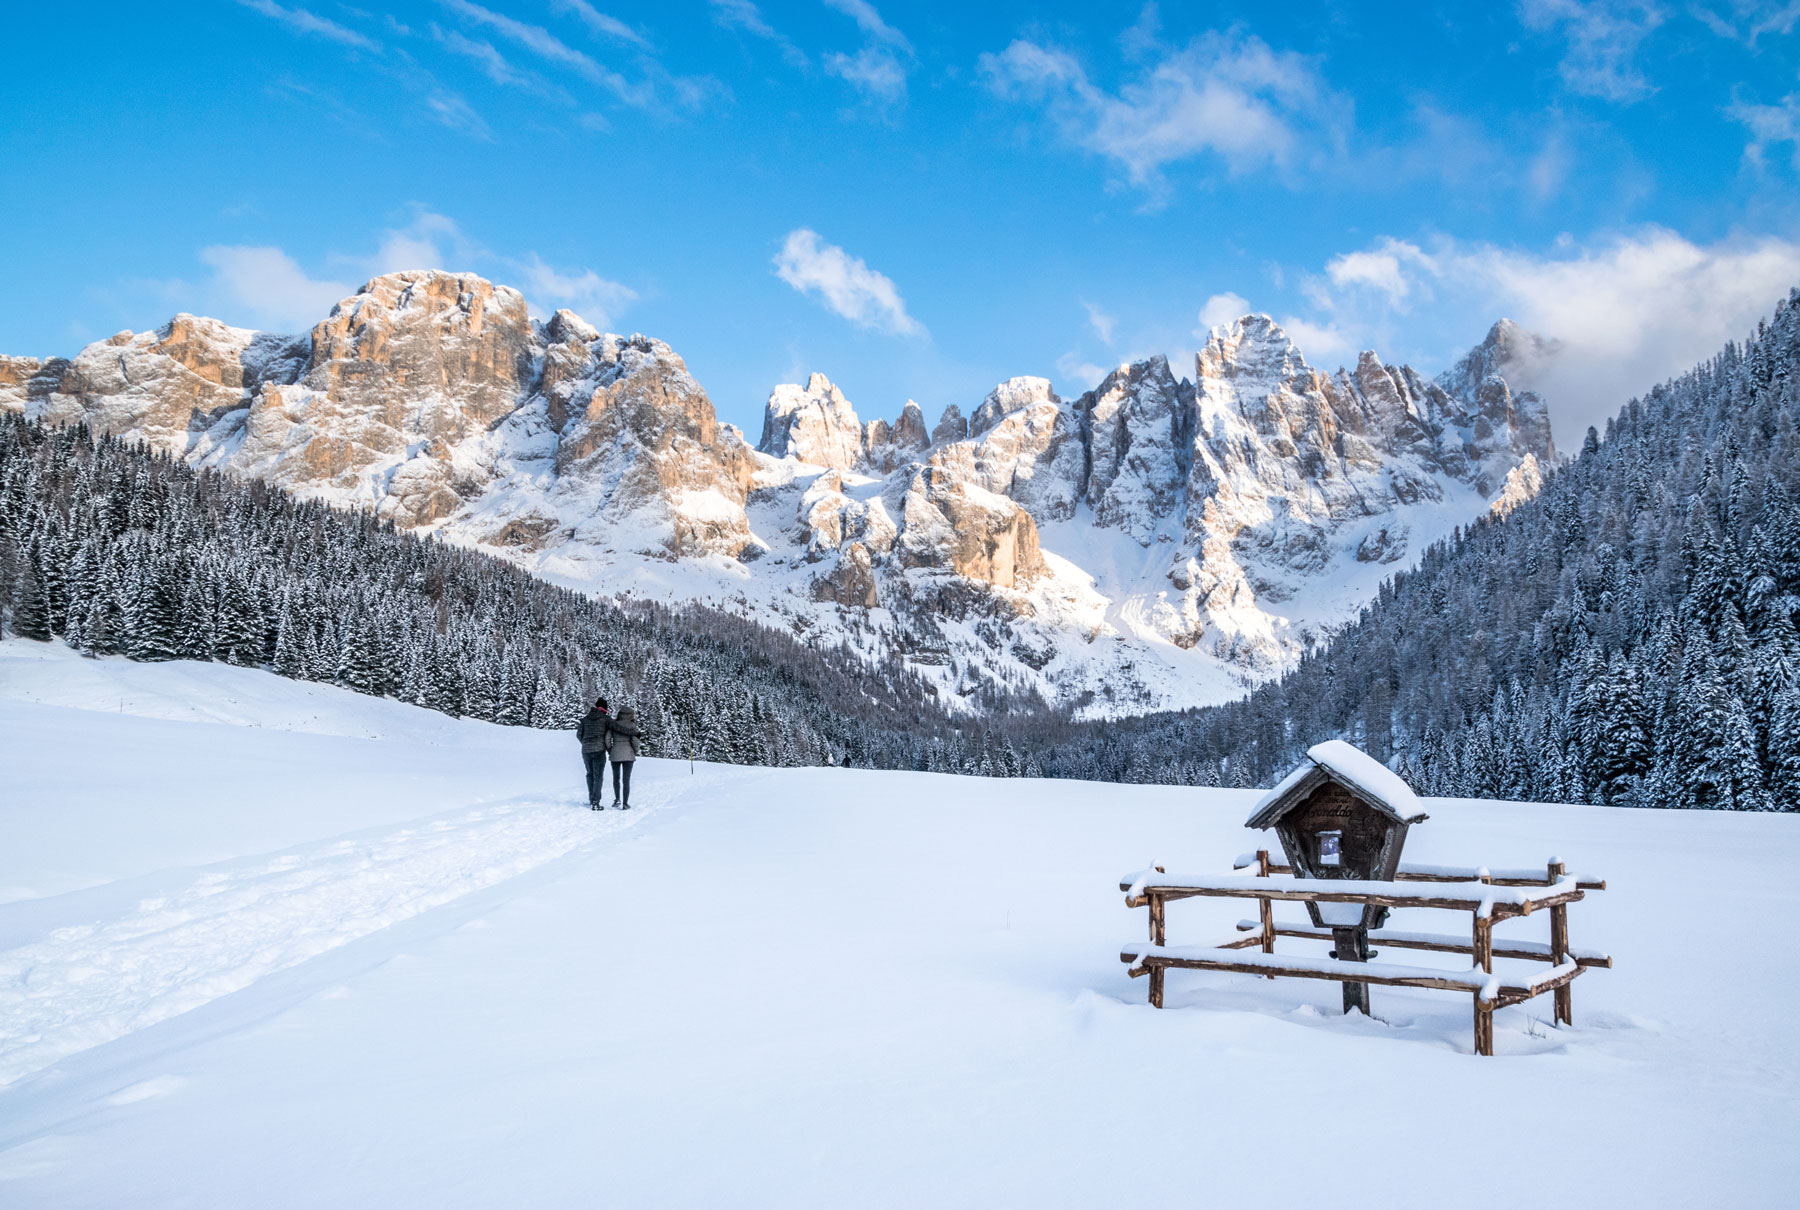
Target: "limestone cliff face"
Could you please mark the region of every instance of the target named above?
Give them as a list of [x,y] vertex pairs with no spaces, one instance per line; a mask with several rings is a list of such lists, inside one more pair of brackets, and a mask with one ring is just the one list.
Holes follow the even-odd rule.
[[602,335],[566,311],[535,325],[519,292],[468,274],[419,271],[376,277],[301,338],[261,334],[182,314],[154,333],[124,333],[89,346],[70,361],[7,360],[0,368],[0,405],[59,421],[82,419],[98,430],[146,440],[196,461],[344,503],[367,506],[407,527],[453,522],[498,487],[505,489],[496,517],[467,517],[472,536],[506,545],[541,546],[548,534],[571,523],[556,507],[615,510],[633,515],[636,548],[673,556],[741,552],[751,541],[743,506],[753,470],[752,454],[733,430],[724,432],[706,395],[669,347],[649,338]]
[[892,425],[883,419],[870,420],[865,430],[865,458],[869,469],[879,473],[886,473],[908,464],[930,447],[931,441],[922,410],[917,403],[909,399],[903,407],[900,416]]
[[1165,358],[1157,357],[1116,370],[1077,403],[1083,435],[1089,450],[1089,472],[1084,495],[1098,526],[1122,529],[1146,543],[1159,522],[1175,509],[1181,491],[1184,453],[1182,445],[1189,431],[1192,389],[1174,379]]
[[[445,518],[484,489],[486,477],[455,465],[451,451],[510,413],[531,388],[537,361],[536,339],[523,297],[468,274],[396,273],[372,281],[312,329],[305,365],[295,383],[268,382],[250,400],[240,443],[220,460],[224,466],[292,489],[328,488],[359,494],[366,490],[382,514],[406,525],[426,524]],[[394,471],[384,491],[377,490],[373,475]]]
[[[258,333],[183,314],[153,332],[123,332],[64,359],[0,358],[0,407],[150,442],[180,457],[503,551],[522,562],[612,588],[639,575],[658,594],[690,592],[833,641],[884,644],[915,659],[957,692],[986,678],[1035,684],[1049,696],[1129,702],[1139,709],[1183,703],[1181,679],[1228,669],[1233,684],[1279,671],[1319,628],[1350,618],[1383,576],[1456,523],[1530,499],[1556,458],[1545,403],[1523,385],[1553,347],[1505,321],[1436,381],[1365,351],[1350,368],[1321,372],[1266,315],[1214,328],[1186,380],[1159,356],[1119,367],[1077,400],[1062,400],[1042,377],[1004,380],[966,414],[952,402],[934,423],[909,399],[895,419],[863,421],[842,391],[821,373],[771,392],[757,449],[717,417],[709,397],[668,344],[640,335],[603,334],[566,310],[536,323],[518,292],[465,273],[406,272],[375,278],[301,336]],[[1160,684],[1141,679],[1144,663],[1177,660]]]
[[0,407],[13,397],[18,408],[56,423],[85,422],[96,430],[177,450],[242,410],[264,382],[291,381],[303,353],[295,340],[231,327],[215,320],[179,314],[157,331],[140,333],[122,332],[82,349],[73,359],[51,359],[41,362],[13,359],[12,379],[32,365],[24,399],[0,393]]
[[750,450],[735,429],[720,424],[709,398],[682,361],[665,343],[641,336],[600,335],[587,342],[586,374],[563,383],[558,411],[567,416],[560,430],[554,463],[561,496],[601,516],[641,518],[651,531],[667,531],[666,550],[678,556],[708,553],[740,554],[751,542],[744,506],[755,468]]
[[808,464],[843,470],[852,469],[863,461],[866,447],[864,430],[852,406],[839,389],[822,374],[813,373],[804,389],[788,383],[775,388],[766,405],[764,427],[758,450],[774,457],[791,457]]
[[1029,514],[1012,500],[987,491],[963,477],[934,464],[916,467],[900,498],[901,528],[896,548],[902,567],[944,571],[1002,589],[1012,589],[1043,568],[1036,526]]
[[[778,391],[769,408],[805,439],[803,461],[881,478],[898,536],[869,544],[850,537],[843,522],[858,509],[841,475],[832,481],[832,507],[807,513],[807,556],[824,580],[840,574],[833,552],[855,540],[879,587],[885,568],[946,571],[1002,593],[995,600],[1028,617],[1036,607],[1029,597],[1006,596],[1049,574],[1036,526],[1067,523],[1121,535],[1145,550],[1146,580],[1108,583],[1102,591],[1129,605],[1138,625],[1183,648],[1198,648],[1239,667],[1273,670],[1298,648],[1285,605],[1370,565],[1395,565],[1443,531],[1442,513],[1452,492],[1476,492],[1507,509],[1536,490],[1539,464],[1555,459],[1546,413],[1535,395],[1511,390],[1504,373],[1537,350],[1532,338],[1506,322],[1438,383],[1365,352],[1351,371],[1319,372],[1268,316],[1248,316],[1214,330],[1196,359],[1194,380],[1177,379],[1163,357],[1122,366],[1077,401],[1062,402],[1043,379],[1017,378],[996,386],[966,421],[952,408],[926,439],[912,404],[892,429],[871,424],[858,454],[853,456],[854,409],[822,381]],[[904,425],[925,448],[904,464],[878,455]],[[818,419],[791,403],[806,398]],[[1085,541],[1065,527],[1063,540]]]

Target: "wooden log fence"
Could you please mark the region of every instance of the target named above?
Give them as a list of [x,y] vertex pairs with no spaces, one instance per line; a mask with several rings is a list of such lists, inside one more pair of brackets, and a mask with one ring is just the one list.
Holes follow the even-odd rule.
[[[1553,995],[1555,1022],[1573,1025],[1571,982],[1588,968],[1611,968],[1610,956],[1570,946],[1567,905],[1582,900],[1587,890],[1605,890],[1605,880],[1568,874],[1565,863],[1551,860],[1543,872],[1404,865],[1393,882],[1294,879],[1285,885],[1269,885],[1272,876],[1293,874],[1292,867],[1272,862],[1267,849],[1238,859],[1237,869],[1255,865],[1255,876],[1200,877],[1171,876],[1159,865],[1119,884],[1128,906],[1149,908],[1149,942],[1120,951],[1132,977],[1149,976],[1149,1003],[1162,1008],[1168,969],[1195,969],[1456,991],[1472,994],[1474,1050],[1477,1055],[1493,1055],[1493,1012],[1549,992]],[[1472,967],[1465,973],[1374,962],[1349,962],[1276,956],[1277,937],[1332,940],[1332,928],[1275,921],[1275,901],[1370,904],[1395,908],[1433,908],[1472,913],[1468,942],[1452,935],[1377,929],[1367,934],[1370,943],[1396,948],[1469,955]],[[1257,899],[1258,918],[1237,923],[1242,936],[1207,947],[1170,947],[1167,942],[1167,903],[1193,897]],[[1493,928],[1504,920],[1530,915],[1544,907],[1550,911],[1550,942],[1497,940]],[[1551,969],[1536,978],[1507,981],[1494,975],[1495,957],[1548,963]],[[1467,889],[1423,890],[1401,885],[1404,881]]]

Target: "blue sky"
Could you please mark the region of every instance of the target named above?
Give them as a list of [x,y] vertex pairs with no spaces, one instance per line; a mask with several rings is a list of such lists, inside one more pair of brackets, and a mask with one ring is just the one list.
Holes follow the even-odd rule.
[[604,327],[661,336],[683,354],[726,418],[756,434],[768,388],[818,369],[840,383],[865,417],[894,414],[906,398],[969,409],[1001,377],[1038,373],[1076,394],[1121,359],[1164,352],[1186,373],[1207,326],[1248,308],[1276,315],[1317,365],[1332,369],[1365,347],[1436,373],[1504,313],[1564,344],[1540,374],[1565,444],[1633,393],[1738,335],[1800,278],[1800,0],[1711,0],[1711,5],[1528,0],[1515,4],[923,4],[725,0],[438,0],[379,11],[331,0],[224,0],[183,5],[28,6],[8,15],[13,55],[0,82],[1,351],[45,356],[188,309],[249,326],[302,330],[374,272],[429,265],[472,270],[522,289],[540,315],[568,305]]

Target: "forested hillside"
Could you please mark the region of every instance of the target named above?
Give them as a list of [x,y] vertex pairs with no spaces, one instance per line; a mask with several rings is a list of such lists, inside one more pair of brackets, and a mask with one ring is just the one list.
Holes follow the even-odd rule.
[[405,534],[360,514],[338,512],[73,428],[0,422],[0,597],[11,634],[140,659],[217,658],[506,723],[565,727],[598,691],[633,700],[649,720],[654,753],[767,764],[848,762],[879,767],[1189,784],[1270,785],[1319,739],[1345,737],[1393,764],[1425,793],[1654,806],[1790,810],[1800,804],[1800,580],[1800,291],[1746,342],[1632,402],[1528,503],[1435,545],[1351,624],[1282,678],[1225,707],[1108,722],[1075,723],[1036,700],[979,688],[954,712],[898,660],[876,664],[723,614],[604,602],[547,584],[498,559]]
[[267,667],[282,676],[328,682],[491,722],[568,727],[598,693],[632,702],[645,718],[651,754],[765,764],[825,763],[879,749],[891,764],[954,739],[921,683],[899,667],[869,670],[831,648],[817,652],[790,636],[724,614],[602,602],[537,580],[502,560],[406,534],[368,517],[297,500],[265,485],[191,468],[158,453],[86,432],[0,418],[0,599],[14,638],[63,640],[84,652],[146,660],[185,658]]
[[1800,805],[1800,644],[1793,620],[1800,598],[1800,291],[1796,291],[1749,340],[1627,405],[1600,436],[1591,429],[1578,457],[1551,476],[1540,495],[1502,520],[1485,520],[1428,550],[1417,570],[1396,576],[1355,624],[1309,655],[1291,674],[1231,705],[1108,727],[1071,727],[1047,747],[1050,772],[1133,780],[1269,784],[1321,738],[1345,737],[1392,763],[1424,793],[1679,807],[1792,810]]

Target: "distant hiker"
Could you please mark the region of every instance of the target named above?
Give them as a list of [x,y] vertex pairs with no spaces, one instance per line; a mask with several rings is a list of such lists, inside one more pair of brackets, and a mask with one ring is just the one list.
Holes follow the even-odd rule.
[[616,718],[606,724],[607,745],[612,765],[614,789],[614,805],[628,810],[632,765],[639,752],[639,739],[643,733],[637,722],[637,713],[632,707],[623,707]]
[[601,810],[607,752],[607,729],[612,722],[605,697],[600,697],[578,725],[577,731],[585,768],[590,809]]

